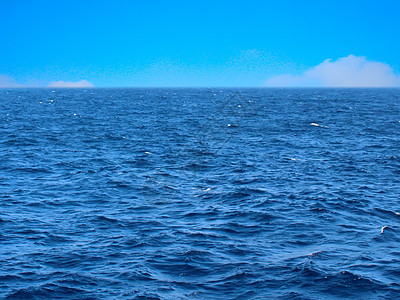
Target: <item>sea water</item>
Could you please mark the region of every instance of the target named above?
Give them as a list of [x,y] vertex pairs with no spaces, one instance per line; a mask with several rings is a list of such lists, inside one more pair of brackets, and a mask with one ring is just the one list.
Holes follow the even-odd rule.
[[0,89],[0,297],[8,299],[294,299],[394,299],[400,296],[400,89],[75,89]]

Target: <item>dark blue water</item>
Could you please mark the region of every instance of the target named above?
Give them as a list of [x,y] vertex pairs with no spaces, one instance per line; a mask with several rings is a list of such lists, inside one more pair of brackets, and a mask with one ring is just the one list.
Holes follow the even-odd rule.
[[182,89],[8,90],[2,89],[0,97],[0,297],[10,299],[319,299],[396,299],[400,294],[400,89],[257,90]]

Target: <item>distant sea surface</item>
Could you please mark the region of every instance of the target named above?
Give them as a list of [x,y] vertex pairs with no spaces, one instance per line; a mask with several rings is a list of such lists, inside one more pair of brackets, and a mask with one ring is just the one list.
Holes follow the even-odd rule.
[[361,299],[398,299],[400,295],[400,89],[55,89],[0,89],[0,298],[11,299]]

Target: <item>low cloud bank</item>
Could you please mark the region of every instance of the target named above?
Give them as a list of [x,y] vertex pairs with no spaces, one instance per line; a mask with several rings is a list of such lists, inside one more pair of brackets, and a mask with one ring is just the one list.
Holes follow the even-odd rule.
[[22,87],[22,85],[18,84],[14,79],[6,75],[0,74],[0,88],[15,88]]
[[270,87],[400,87],[400,76],[395,74],[390,66],[384,63],[370,61],[363,57],[351,55],[341,58],[335,61],[328,59],[299,75],[286,74],[270,78],[266,81],[265,86]]
[[80,81],[75,82],[65,81],[54,81],[50,83],[47,87],[50,88],[93,88],[94,86],[94,85],[86,80],[82,80]]
[[[32,83],[32,82],[20,84],[13,78],[3,74],[0,74],[0,88],[26,88],[39,87],[43,87],[43,85],[36,83]],[[51,83],[46,86],[49,88],[93,88],[94,86],[92,83],[86,80],[82,80],[74,82],[70,81],[55,81],[49,82]]]

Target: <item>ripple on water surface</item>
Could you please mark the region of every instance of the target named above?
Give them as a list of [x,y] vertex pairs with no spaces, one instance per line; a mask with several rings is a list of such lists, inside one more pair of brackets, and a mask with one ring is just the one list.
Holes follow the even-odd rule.
[[0,264],[0,297],[8,299],[266,299],[343,299],[396,299],[400,293],[400,226],[399,89],[300,89],[296,90],[250,89],[238,90],[184,89],[6,90],[0,92]]

